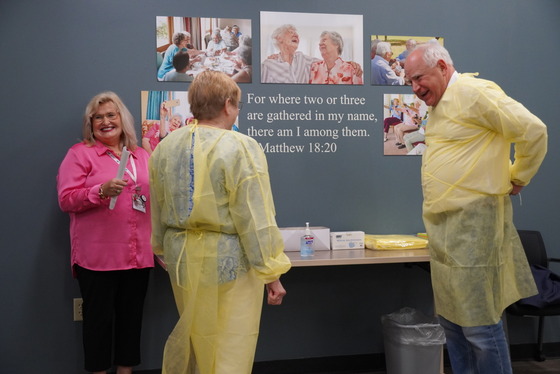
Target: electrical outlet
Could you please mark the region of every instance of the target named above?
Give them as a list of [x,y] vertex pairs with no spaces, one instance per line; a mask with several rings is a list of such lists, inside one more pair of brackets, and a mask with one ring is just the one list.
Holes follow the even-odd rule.
[[82,304],[83,302],[82,298],[74,298],[73,301],[73,321],[82,321],[83,319],[83,315]]

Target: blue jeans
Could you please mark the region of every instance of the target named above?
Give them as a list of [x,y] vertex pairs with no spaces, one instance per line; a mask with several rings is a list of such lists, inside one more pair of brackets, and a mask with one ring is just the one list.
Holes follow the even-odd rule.
[[440,323],[445,331],[447,346],[452,368],[454,374],[512,374],[512,370],[508,344],[506,339],[502,321],[494,325],[479,326],[471,327],[463,327],[453,323],[440,316],[439,315]]

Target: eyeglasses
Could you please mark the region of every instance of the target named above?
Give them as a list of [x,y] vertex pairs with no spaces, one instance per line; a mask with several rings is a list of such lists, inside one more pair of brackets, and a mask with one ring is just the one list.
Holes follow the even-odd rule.
[[103,122],[104,118],[106,118],[110,121],[116,120],[119,114],[120,113],[117,113],[111,112],[106,114],[105,115],[97,114],[91,117],[94,122]]
[[[238,110],[241,110],[243,106],[243,102],[239,101],[237,103]],[[236,105],[232,103],[234,103],[233,99],[229,98],[226,100],[226,104],[228,100],[231,105]]]

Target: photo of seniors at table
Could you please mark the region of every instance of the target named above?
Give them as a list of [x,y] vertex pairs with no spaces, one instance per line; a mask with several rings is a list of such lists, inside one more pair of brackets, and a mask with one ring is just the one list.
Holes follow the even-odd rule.
[[426,147],[425,142],[425,132],[428,115],[428,106],[414,94],[383,94],[383,125],[384,155],[422,155]]
[[206,18],[194,17],[169,17],[157,16],[156,21],[156,49],[157,81],[191,82],[201,71],[211,70],[220,71],[225,73],[238,83],[252,83],[252,42],[251,19]]
[[371,76],[371,85],[380,85],[397,86],[410,85],[406,78],[405,68],[406,58],[417,46],[427,43],[440,43],[443,47],[443,38],[439,37],[411,36],[372,35],[370,40]]
[[352,15],[305,13],[271,12],[261,12],[260,24],[261,28],[261,83],[310,84],[330,84],[363,85],[363,20],[362,15]]

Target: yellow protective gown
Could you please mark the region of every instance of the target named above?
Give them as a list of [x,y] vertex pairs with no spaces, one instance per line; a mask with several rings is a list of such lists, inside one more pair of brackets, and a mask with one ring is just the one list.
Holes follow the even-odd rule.
[[[461,74],[455,83],[450,85],[435,108],[431,108],[426,131],[427,149],[423,156],[422,169],[422,183],[424,196],[423,217],[428,235],[431,254],[431,273],[437,313],[460,326],[479,326],[497,323],[506,307],[517,300],[535,294],[536,288],[516,230],[513,224],[510,195],[511,182],[522,186],[527,185],[538,169],[546,153],[547,143],[546,126],[522,105],[506,95],[495,83],[473,77],[472,74]],[[515,161],[510,163],[511,143],[515,144]]]
[[172,374],[194,373],[209,374],[251,373],[256,345],[265,284],[277,279],[291,267],[290,261],[283,251],[283,241],[275,220],[275,212],[265,155],[255,140],[237,132],[199,125],[190,125],[172,133],[158,145],[150,159],[150,185],[152,200],[152,245],[155,253],[164,255],[180,317],[166,344],[164,352],[163,373]]

